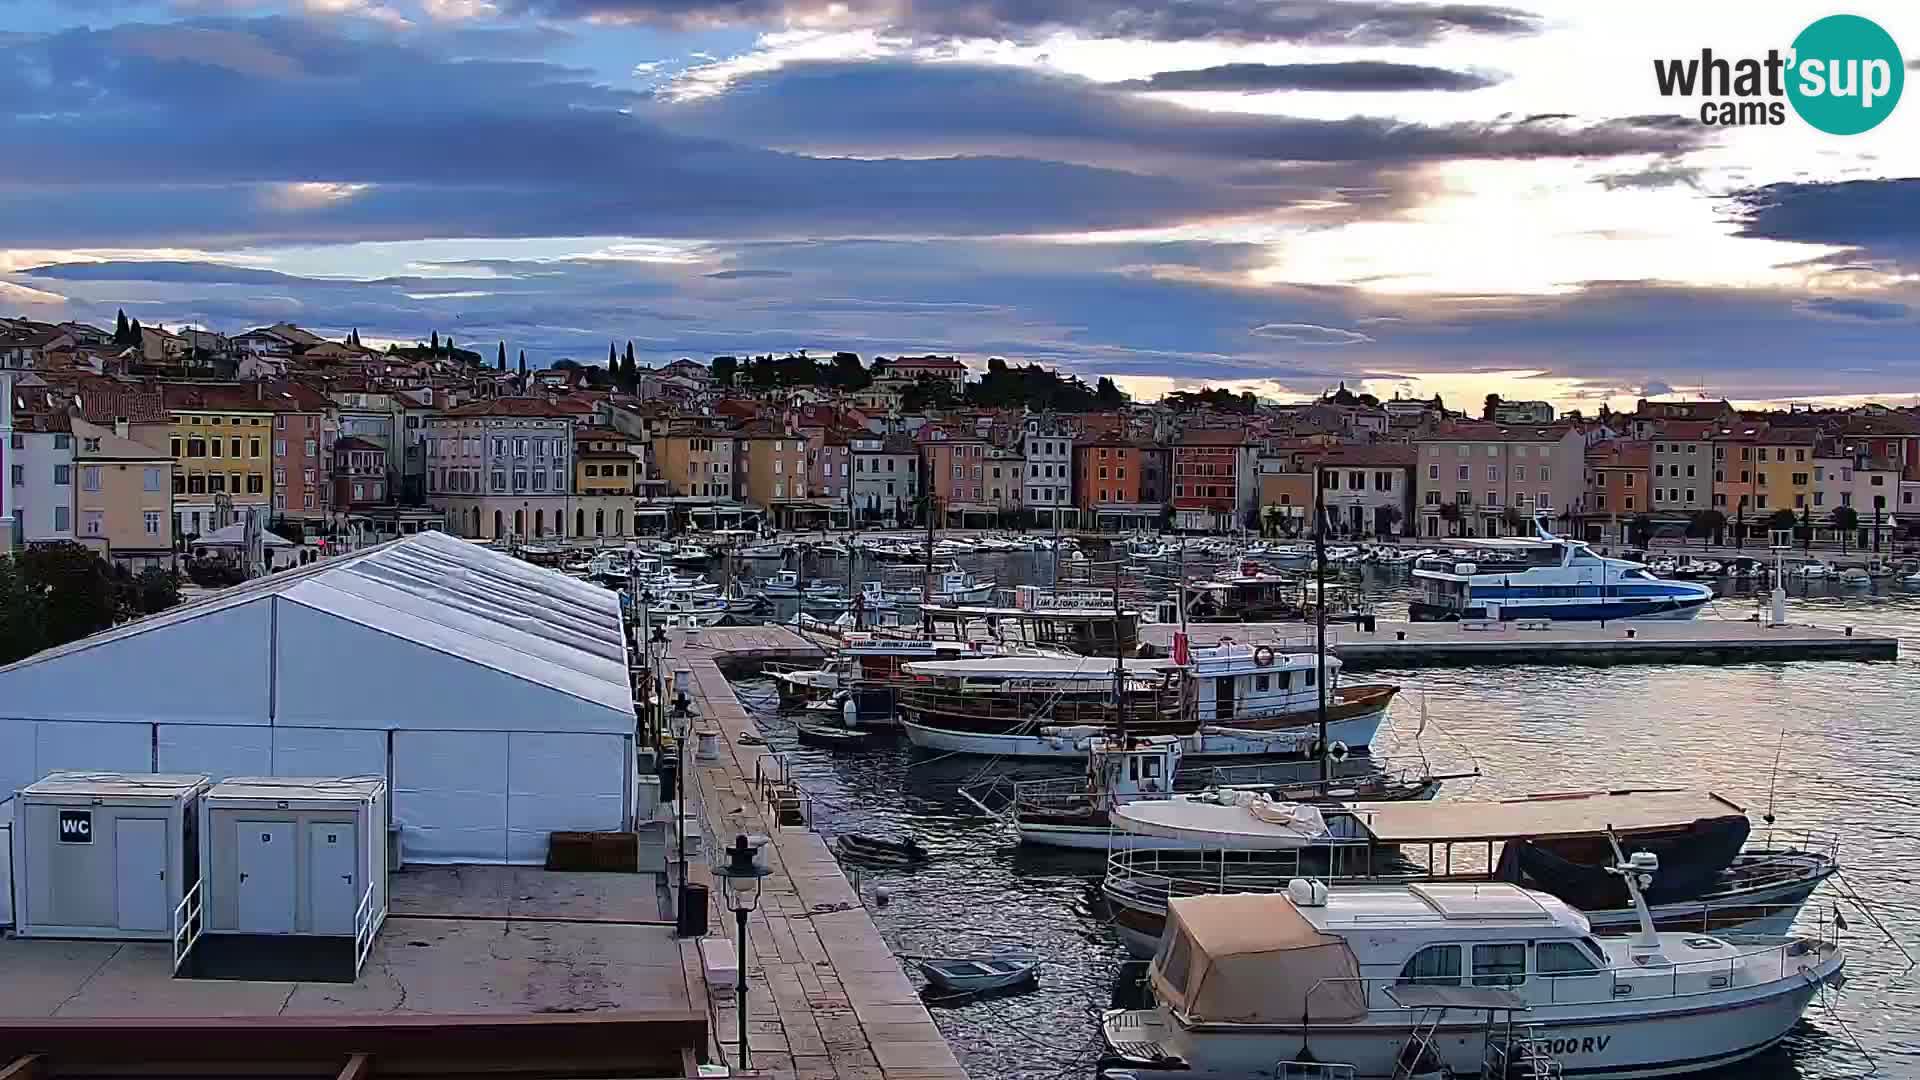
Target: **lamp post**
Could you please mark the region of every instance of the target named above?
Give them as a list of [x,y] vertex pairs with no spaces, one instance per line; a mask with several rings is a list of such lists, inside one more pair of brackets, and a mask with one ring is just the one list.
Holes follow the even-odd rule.
[[684,668],[675,671],[676,694],[672,714],[672,728],[675,738],[676,757],[675,832],[680,869],[681,903],[686,902],[684,893],[687,881],[687,866],[685,836],[685,803],[689,782],[686,773],[686,745],[690,732],[690,704],[685,685],[689,671]]
[[[643,631],[649,632],[646,646],[649,656],[648,679],[653,745],[658,746],[663,728],[665,709],[662,675],[665,654],[668,646],[664,624],[651,625],[650,611],[643,607]],[[652,597],[649,591],[643,594],[643,604],[650,605]]]
[[748,1041],[747,950],[748,916],[756,907],[762,878],[770,872],[758,859],[758,849],[766,842],[764,837],[749,838],[740,833],[727,851],[727,861],[715,871],[721,877],[728,904],[736,917],[737,973],[736,980],[739,1065],[743,1071],[750,1068]]

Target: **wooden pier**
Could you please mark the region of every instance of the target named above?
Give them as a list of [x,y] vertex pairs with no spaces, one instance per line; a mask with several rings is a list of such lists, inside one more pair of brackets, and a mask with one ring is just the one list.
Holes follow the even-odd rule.
[[[1379,622],[1371,633],[1344,622],[1327,628],[1329,646],[1349,670],[1477,665],[1581,665],[1772,662],[1806,660],[1893,660],[1898,654],[1896,637],[1860,633],[1851,628],[1702,619],[1689,621],[1618,621],[1605,623],[1453,622]],[[1297,623],[1207,623],[1188,626],[1193,645],[1206,646],[1228,638],[1241,642],[1312,649],[1313,626]],[[1170,652],[1174,625],[1150,624],[1141,628],[1142,640]]]
[[[753,662],[821,656],[821,649],[789,629],[759,626],[671,632],[666,668],[689,667],[694,731],[718,730],[718,757],[702,761],[690,746],[686,757],[708,843],[725,845],[741,833],[769,836],[765,856],[772,873],[763,881],[760,902],[749,921],[749,1044],[754,1074],[793,1080],[966,1080],[967,1076],[896,957],[891,952],[823,837],[803,826],[780,828],[756,778],[779,773],[751,718],[734,693],[722,669]],[[732,993],[715,995],[715,1038],[731,1052],[739,1028]],[[734,917],[712,881],[710,926],[733,935]],[[689,880],[706,882],[708,858],[691,860]]]

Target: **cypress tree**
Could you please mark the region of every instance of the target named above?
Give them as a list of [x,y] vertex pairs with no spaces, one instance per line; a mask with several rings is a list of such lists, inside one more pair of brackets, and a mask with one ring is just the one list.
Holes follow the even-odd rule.
[[436,330],[432,332],[430,346],[430,351],[435,354],[440,353],[440,346],[439,337]]
[[610,375],[617,377],[619,369],[616,346],[611,340],[609,346],[608,363],[607,367]]
[[128,345],[139,348],[143,342],[142,327],[137,317],[130,320]]
[[503,371],[506,369],[506,354],[503,340],[498,344],[497,363],[497,369]]
[[112,341],[118,345],[128,345],[129,329],[130,329],[128,319],[123,309],[118,309],[117,318]]
[[519,351],[518,361],[519,373],[524,380],[528,370],[526,357],[524,349]]

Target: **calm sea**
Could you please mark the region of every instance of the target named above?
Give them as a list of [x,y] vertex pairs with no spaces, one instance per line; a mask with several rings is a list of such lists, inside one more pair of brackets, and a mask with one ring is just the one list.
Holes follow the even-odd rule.
[[[1908,949],[1920,954],[1920,592],[1881,582],[1868,591],[1812,582],[1790,587],[1790,618],[1899,636],[1904,656],[1899,661],[1594,668],[1463,668],[1369,673],[1367,679],[1402,684],[1385,756],[1405,761],[1424,695],[1431,721],[1419,747],[1438,769],[1479,766],[1480,779],[1449,783],[1440,798],[1486,797],[1549,790],[1684,784],[1718,791],[1758,816],[1771,808],[1781,829],[1842,835],[1843,877]],[[821,832],[913,833],[936,854],[925,869],[868,872],[861,883],[877,921],[898,955],[952,955],[1007,941],[1033,945],[1047,958],[1037,989],[987,1000],[929,1001],[933,1015],[975,1077],[1086,1077],[1101,1050],[1096,1026],[1125,956],[1099,904],[1100,854],[1034,853],[958,796],[958,789],[1000,769],[980,759],[919,760],[904,747],[837,755],[794,746],[791,720],[773,714],[770,686],[754,679],[740,684],[743,698],[767,702],[761,725],[774,748],[789,751],[795,778],[819,796],[814,825]],[[1861,1075],[1876,1061],[1883,1076],[1920,1078],[1920,971],[1903,973],[1907,961],[1849,904],[1849,980],[1835,1011],[1866,1052],[1817,1003],[1788,1043],[1736,1071],[1759,1080],[1830,1080]],[[969,569],[1007,584],[1049,577],[1046,555],[1016,554],[963,560]],[[1405,575],[1366,575],[1362,579],[1386,619],[1404,616]],[[1751,595],[1724,597],[1706,617],[1745,618],[1756,601]],[[1831,910],[1840,898],[1826,885],[1807,909]],[[845,564],[829,562],[819,572],[845,579]]]

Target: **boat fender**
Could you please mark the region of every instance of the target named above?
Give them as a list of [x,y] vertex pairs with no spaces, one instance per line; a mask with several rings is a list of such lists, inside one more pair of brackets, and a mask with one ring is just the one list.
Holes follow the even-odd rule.
[[1275,655],[1274,650],[1268,646],[1258,646],[1253,653],[1253,661],[1257,667],[1268,667],[1273,663]]

